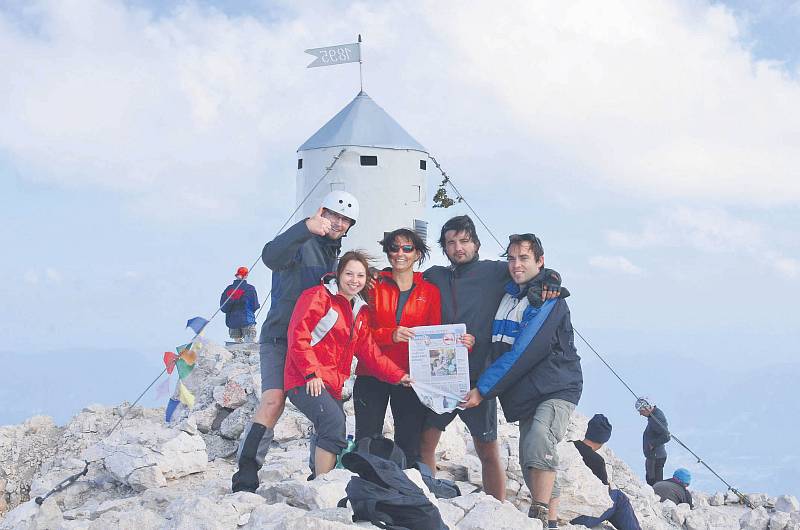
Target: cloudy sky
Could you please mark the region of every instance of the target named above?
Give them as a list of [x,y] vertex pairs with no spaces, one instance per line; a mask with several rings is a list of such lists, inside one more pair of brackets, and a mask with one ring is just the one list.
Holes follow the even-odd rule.
[[[678,410],[712,419],[763,403],[774,374],[796,373],[799,334],[796,301],[800,296],[800,117],[799,46],[792,33],[800,20],[800,3],[690,0],[509,2],[499,11],[482,2],[278,2],[10,0],[0,6],[0,245],[5,259],[0,260],[0,350],[21,355],[61,355],[69,351],[129,351],[131,362],[158,364],[159,353],[187,338],[181,326],[189,316],[210,314],[237,266],[251,263],[293,208],[295,149],[356,94],[359,82],[354,65],[307,70],[306,48],[352,41],[363,33],[366,91],[436,156],[496,234],[534,230],[544,241],[548,265],[561,271],[572,292],[573,323],[643,392]],[[587,393],[581,408],[590,415],[616,384],[584,347]],[[623,392],[617,401],[602,401],[637,437],[640,427]],[[770,406],[767,413],[747,415],[762,433],[777,424],[778,413]],[[745,444],[735,456],[753,457],[763,446],[763,438]],[[703,429],[690,416],[672,422],[690,434]],[[435,232],[445,215],[467,212],[464,206],[431,214]],[[758,486],[800,487],[767,474]],[[268,274],[260,267],[251,278],[264,295]],[[483,257],[498,256],[484,233]],[[215,321],[210,333],[223,339],[225,326]],[[731,430],[752,428],[734,421]],[[116,402],[133,396],[103,397]]]

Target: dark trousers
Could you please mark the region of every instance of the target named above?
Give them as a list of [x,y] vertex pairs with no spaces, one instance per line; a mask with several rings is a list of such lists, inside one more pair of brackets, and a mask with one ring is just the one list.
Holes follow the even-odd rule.
[[648,485],[652,485],[663,480],[663,471],[667,458],[647,458],[646,460],[646,481]]
[[412,388],[387,383],[370,376],[358,375],[353,390],[356,430],[356,440],[382,434],[387,405],[390,403],[395,427],[395,443],[404,451],[408,465],[412,465],[419,460],[420,439],[428,409],[421,403]]

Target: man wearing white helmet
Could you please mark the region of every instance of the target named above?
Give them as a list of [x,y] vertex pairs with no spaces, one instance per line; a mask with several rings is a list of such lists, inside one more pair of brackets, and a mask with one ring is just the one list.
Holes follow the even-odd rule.
[[232,479],[232,491],[255,491],[258,487],[258,471],[263,463],[274,435],[273,430],[284,409],[285,399],[283,375],[287,348],[287,327],[297,299],[304,290],[319,284],[321,277],[335,270],[342,238],[357,221],[359,212],[358,200],[346,191],[333,191],[327,195],[314,215],[294,225],[265,245],[261,259],[273,272],[270,310],[262,326],[260,338],[261,396],[260,404],[241,441],[237,458],[238,468]]
[[639,397],[636,402],[635,407],[639,414],[647,418],[647,425],[643,435],[643,449],[646,467],[646,483],[652,485],[663,480],[663,471],[667,458],[665,445],[671,438],[666,417],[663,411],[654,405],[648,397]]

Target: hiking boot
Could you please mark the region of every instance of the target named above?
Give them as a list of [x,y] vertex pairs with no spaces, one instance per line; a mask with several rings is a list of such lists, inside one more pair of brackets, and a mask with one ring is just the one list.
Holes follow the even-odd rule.
[[235,493],[241,491],[245,491],[255,493],[259,486],[259,480],[255,463],[251,464],[247,462],[240,462],[240,466],[236,473],[235,472],[232,478],[232,492]]
[[540,504],[535,502],[530,508],[527,517],[540,520],[543,524],[543,528],[548,528],[548,514],[549,510],[547,505]]

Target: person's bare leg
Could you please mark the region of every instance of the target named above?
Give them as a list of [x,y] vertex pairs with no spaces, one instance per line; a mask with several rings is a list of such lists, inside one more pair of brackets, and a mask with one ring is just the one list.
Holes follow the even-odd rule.
[[556,475],[555,471],[548,471],[532,468],[526,470],[529,488],[531,492],[532,499],[543,504],[549,504]]
[[255,413],[252,421],[273,429],[281,416],[285,408],[286,394],[282,389],[268,389],[262,393],[259,406]]
[[429,427],[424,429],[421,435],[420,444],[420,459],[431,469],[431,473],[435,476],[437,471],[436,466],[436,461],[435,452],[443,431],[436,428]]
[[315,477],[319,477],[324,474],[332,470],[336,464],[337,455],[319,447],[315,447]]
[[560,502],[560,497],[555,498],[551,498],[549,504],[548,513],[548,517],[549,521],[558,521],[558,509]]
[[493,496],[502,502],[505,500],[506,488],[506,476],[505,472],[502,468],[499,453],[499,445],[496,440],[484,442],[473,436],[473,440],[477,455],[481,461],[483,488],[486,493]]

